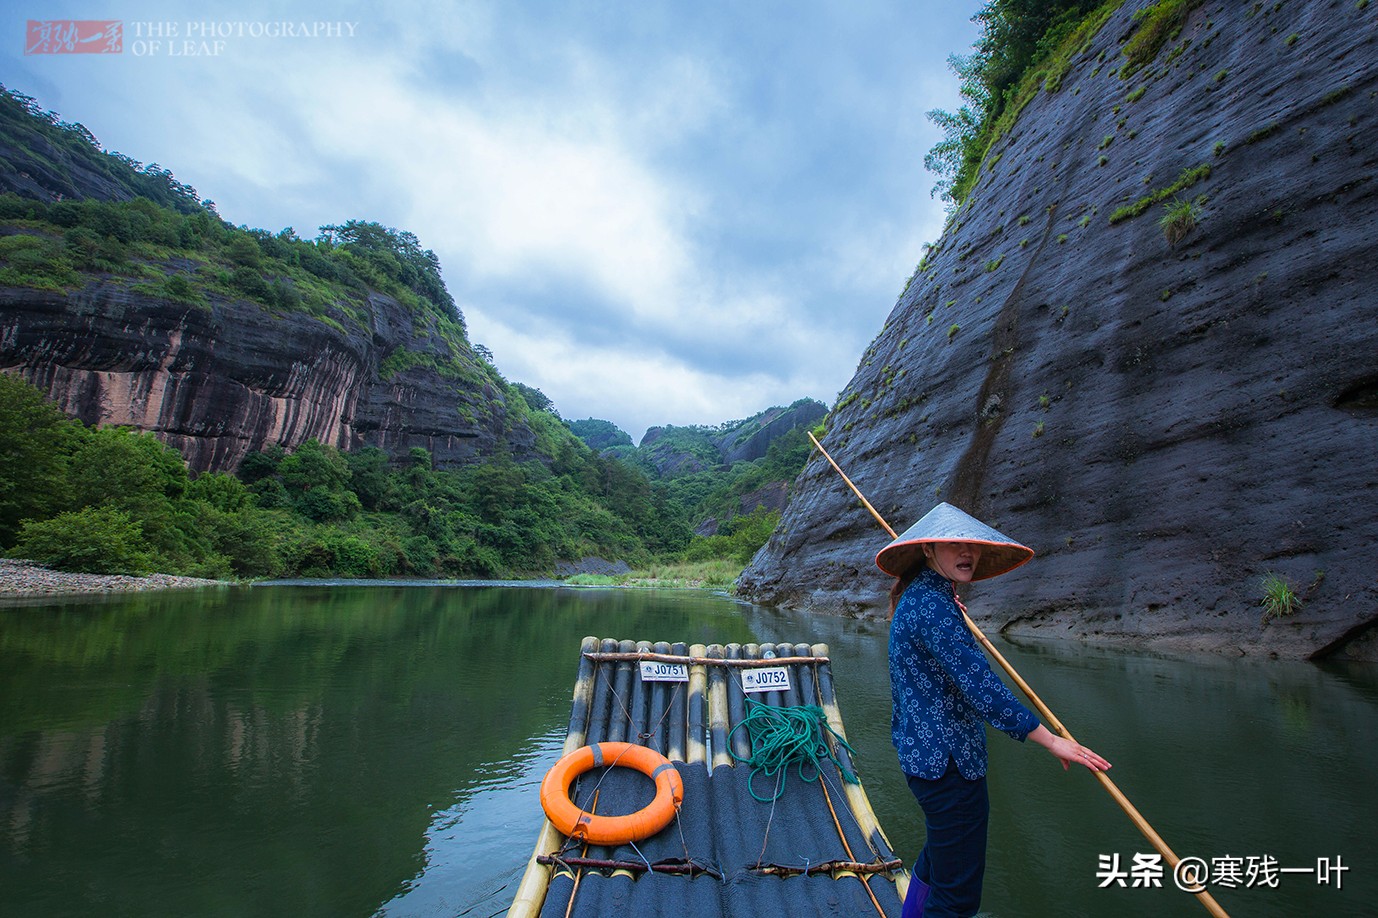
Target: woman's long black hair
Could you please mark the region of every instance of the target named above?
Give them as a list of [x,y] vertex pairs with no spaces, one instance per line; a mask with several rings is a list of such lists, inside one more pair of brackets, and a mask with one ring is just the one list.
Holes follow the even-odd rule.
[[889,592],[890,606],[890,616],[893,617],[899,600],[905,590],[919,574],[929,566],[925,554],[921,552],[917,558],[900,576],[896,577]]

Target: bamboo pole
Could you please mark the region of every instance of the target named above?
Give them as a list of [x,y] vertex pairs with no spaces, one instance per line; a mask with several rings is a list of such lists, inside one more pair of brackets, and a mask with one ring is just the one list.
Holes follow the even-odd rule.
[[[879,857],[882,851],[894,855],[894,849],[879,822],[861,783],[853,784],[843,781],[842,788],[853,817],[862,833]],[[834,734],[846,744],[847,738],[830,669],[821,666],[814,671],[819,706],[823,708],[827,720]],[[897,893],[901,903],[906,899],[911,876],[902,868],[894,879]],[[856,773],[855,764],[844,746],[830,742],[839,761],[852,773]],[[812,644],[812,651],[818,658],[826,658],[829,651],[827,643]]]
[[[548,890],[551,873],[550,866],[539,859],[559,852],[565,837],[545,817],[531,858],[520,882],[512,904],[507,913],[507,918],[535,918],[540,912]],[[561,755],[568,754],[585,744],[595,682],[594,662],[586,656],[599,646],[596,638],[590,636],[583,639],[581,649],[586,655],[581,658],[572,699],[570,722]]]
[[[726,679],[729,726],[729,739],[734,766],[738,759],[744,761],[750,759],[752,753],[750,739],[747,731],[735,729],[745,719],[745,694],[739,678]],[[739,643],[732,642],[725,646],[726,661],[740,662],[743,649]]]
[[[710,774],[720,766],[729,766],[733,765],[728,742],[729,720],[728,689],[728,672],[724,667],[714,666],[707,669],[707,688],[711,757]],[[707,647],[707,657],[711,660],[719,658],[724,654],[725,650],[722,645],[714,644]]]
[[[966,625],[978,641],[1032,702],[1052,730],[1075,743],[1075,738],[983,633],[967,613],[965,607],[960,607]],[[1170,871],[1175,872],[1180,859],[1172,849],[1104,772],[1094,771],[1094,776],[1122,809],[1138,829],[1163,857]],[[810,431],[809,438],[884,530],[894,539],[898,536]],[[1204,887],[1205,877],[1193,877],[1202,888],[1193,893],[1210,913],[1217,918],[1229,918],[1228,913],[1218,904]]]
[[[565,912],[564,918],[571,918],[573,908],[580,883],[584,874],[582,865],[576,867],[569,900]],[[589,814],[596,814],[600,790],[595,788],[589,810]],[[581,854],[581,859],[587,856],[591,844],[585,839]],[[542,858],[538,857],[538,862],[547,863]]]
[[[671,761],[688,761],[686,754],[687,734],[686,724],[687,720],[688,702],[687,698],[688,686],[685,684],[685,691],[678,691],[672,694],[670,699],[669,730],[666,757]],[[688,646],[682,642],[676,642],[671,647],[670,653],[674,656],[688,656]]]
[[[692,664],[689,671],[687,717],[686,762],[692,764],[707,763],[707,748],[705,743],[707,722],[707,667],[699,664]],[[707,659],[707,647],[702,644],[693,644],[689,651],[691,656]]]

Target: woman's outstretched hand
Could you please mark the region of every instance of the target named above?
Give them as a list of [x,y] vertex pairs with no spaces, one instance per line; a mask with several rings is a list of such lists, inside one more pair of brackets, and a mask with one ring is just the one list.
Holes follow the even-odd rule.
[[1111,764],[1092,750],[1078,743],[1055,734],[1041,724],[1029,734],[1027,738],[1045,747],[1049,752],[1060,760],[1065,771],[1072,764],[1079,764],[1094,772],[1104,771],[1111,768]]

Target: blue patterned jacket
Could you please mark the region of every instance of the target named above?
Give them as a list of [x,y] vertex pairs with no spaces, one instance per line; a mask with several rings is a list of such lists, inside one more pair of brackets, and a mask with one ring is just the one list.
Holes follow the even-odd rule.
[[964,777],[973,780],[987,773],[987,757],[984,726],[986,722],[1022,742],[1039,724],[1038,718],[1019,701],[992,670],[955,603],[953,582],[927,567],[904,591],[893,615],[889,644],[889,665],[893,699],[892,738],[904,773],[931,780],[942,776],[951,757]]

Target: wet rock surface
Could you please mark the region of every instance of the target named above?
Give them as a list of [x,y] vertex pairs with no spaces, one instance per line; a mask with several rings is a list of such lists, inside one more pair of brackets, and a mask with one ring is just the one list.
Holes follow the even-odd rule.
[[[1349,3],[1207,4],[1197,8],[1148,68],[1121,80],[1119,46],[1136,26],[1127,3],[1076,59],[1057,93],[1040,92],[990,153],[975,191],[911,280],[831,415],[824,446],[898,532],[943,499],[967,510],[1039,552],[1029,566],[968,590],[972,614],[987,630],[1168,648],[1301,657],[1351,654],[1372,659],[1378,595],[1372,557],[1378,535],[1378,301],[1373,227],[1378,216],[1378,29],[1374,9]],[[820,456],[802,474],[779,530],[742,576],[742,592],[758,601],[851,615],[884,615],[888,580],[871,561],[889,539]],[[1261,579],[1270,572],[1283,576],[1303,601],[1294,614],[1263,623]],[[1195,204],[1196,223],[1172,244],[1159,221],[1173,200]],[[1196,180],[1129,216],[1116,213],[1195,174]]]
[[[349,451],[373,445],[399,456],[416,446],[430,450],[437,468],[453,467],[493,453],[504,441],[518,460],[527,457],[536,438],[524,420],[508,423],[504,397],[477,367],[472,354],[453,355],[427,315],[414,313],[387,295],[371,294],[365,305],[368,328],[351,321],[327,321],[303,313],[277,312],[243,300],[213,298],[205,305],[187,305],[136,293],[116,279],[95,279],[81,289],[64,293],[0,287],[0,370],[20,375],[48,394],[66,413],[88,424],[128,425],[152,432],[180,451],[194,470],[233,471],[247,453],[278,443],[289,450],[311,438]],[[384,372],[385,361],[400,349],[412,357],[399,370]]]

